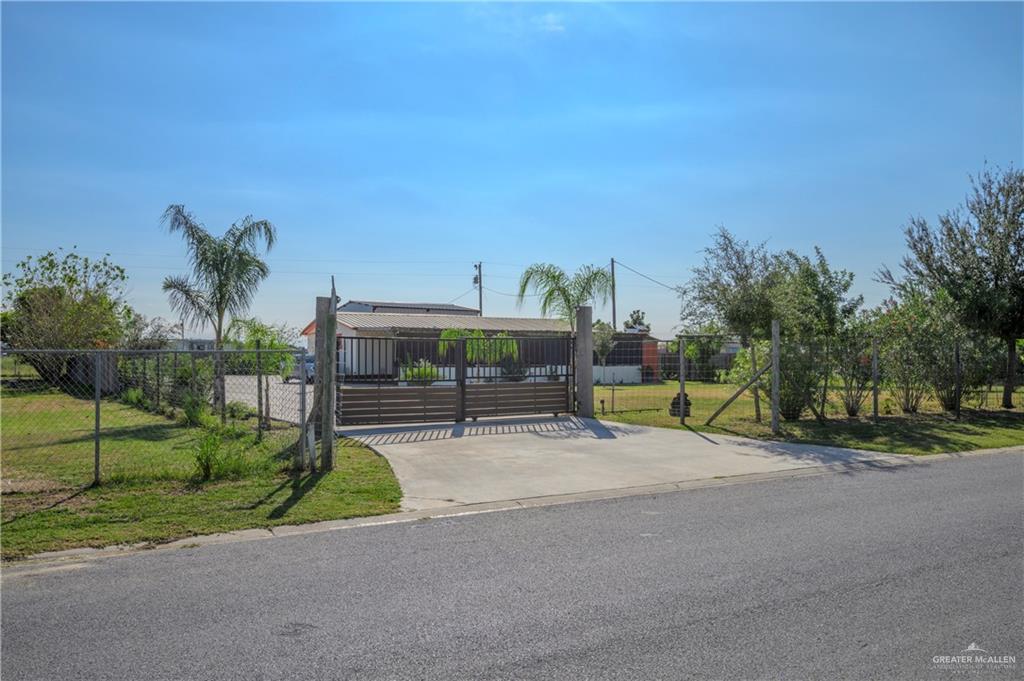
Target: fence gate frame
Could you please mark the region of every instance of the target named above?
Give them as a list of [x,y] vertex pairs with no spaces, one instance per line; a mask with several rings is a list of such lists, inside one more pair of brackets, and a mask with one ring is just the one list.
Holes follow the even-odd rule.
[[466,336],[455,339],[401,337],[337,336],[337,426],[439,422],[462,422],[487,417],[549,414],[556,415],[575,413],[577,394],[575,381],[576,361],[574,354],[576,341],[570,333],[556,336]]

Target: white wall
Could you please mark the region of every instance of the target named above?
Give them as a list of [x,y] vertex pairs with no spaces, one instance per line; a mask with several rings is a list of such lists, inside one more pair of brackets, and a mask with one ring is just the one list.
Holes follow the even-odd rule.
[[593,376],[595,384],[637,384],[641,383],[642,373],[640,365],[630,366],[601,366],[595,364],[593,368]]

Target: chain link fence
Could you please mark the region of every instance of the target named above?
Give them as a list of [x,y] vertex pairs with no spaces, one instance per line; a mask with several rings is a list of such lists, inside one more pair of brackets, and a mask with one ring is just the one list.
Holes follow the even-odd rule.
[[[750,358],[759,370],[768,362],[770,350],[759,345],[759,351],[743,356],[743,366],[738,366],[736,360],[741,347],[739,340],[725,335],[689,335],[666,341],[649,338],[616,340],[607,355],[602,357],[595,353],[594,377],[595,389],[595,411],[597,415],[626,414],[632,412],[659,412],[678,417],[677,405],[672,402],[678,397],[682,343],[685,389],[690,404],[689,415],[694,422],[705,422],[757,372],[751,371]],[[729,403],[730,414],[752,419],[761,411],[768,414],[767,383],[760,380]]]
[[[871,418],[909,414],[943,414],[959,416],[963,410],[1011,412],[1024,412],[1024,374],[1019,365],[1013,379],[1012,409],[1003,408],[1004,388],[1008,379],[1005,345],[988,338],[940,339],[926,347],[908,345],[896,339],[859,335],[806,339],[790,338],[783,329],[779,342],[779,415],[783,421]],[[690,403],[688,423],[704,424],[734,420],[769,423],[773,372],[769,370],[773,351],[770,338],[745,339],[736,334],[723,333],[715,335],[685,334],[667,342],[651,338],[623,339],[621,334],[602,345],[594,345],[594,402],[596,415],[664,425],[678,420],[679,373],[682,364],[685,392]]]
[[288,350],[226,350],[213,352],[147,350],[56,350],[48,351],[21,351],[3,356],[0,386],[0,429],[4,491],[34,493],[77,489],[99,482],[131,483],[136,481],[205,478],[218,473],[211,467],[235,467],[241,473],[256,467],[285,469],[299,461],[299,426],[312,399],[311,374],[307,375],[305,355]]

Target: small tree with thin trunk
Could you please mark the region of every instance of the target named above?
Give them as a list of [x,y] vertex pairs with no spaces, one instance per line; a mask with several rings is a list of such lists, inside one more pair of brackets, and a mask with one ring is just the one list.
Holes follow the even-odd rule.
[[598,358],[602,368],[606,366],[607,358],[615,347],[616,343],[614,338],[615,334],[615,329],[608,323],[599,320],[593,324],[592,333],[594,351]]
[[291,374],[295,364],[295,357],[290,348],[296,337],[294,331],[286,326],[266,324],[257,318],[236,318],[231,321],[225,331],[225,340],[244,349],[255,350],[259,347],[260,353],[254,352],[252,357],[243,358],[250,371],[258,368],[263,377],[263,385],[256,388],[263,393],[262,405],[263,411],[258,417],[262,424],[269,429],[271,421],[271,398],[270,381],[272,375],[278,374],[283,378]]
[[[766,338],[769,332],[773,311],[772,291],[776,272],[773,259],[763,243],[754,245],[738,239],[723,227],[719,227],[712,245],[704,250],[704,262],[693,270],[693,277],[688,287],[680,292],[682,299],[682,322],[694,326],[710,323],[715,323],[739,336],[742,347],[751,353],[751,370],[756,373],[758,366],[755,338]],[[756,420],[761,421],[759,390],[756,384],[752,387]]]

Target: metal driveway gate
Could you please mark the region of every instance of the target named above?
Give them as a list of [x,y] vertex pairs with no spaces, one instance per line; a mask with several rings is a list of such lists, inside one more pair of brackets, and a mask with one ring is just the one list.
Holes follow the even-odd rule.
[[343,337],[338,339],[338,411],[340,425],[474,420],[480,417],[573,412],[575,406],[573,339],[567,336],[537,337],[518,337],[500,335],[488,337],[472,336],[452,339],[376,337]]

